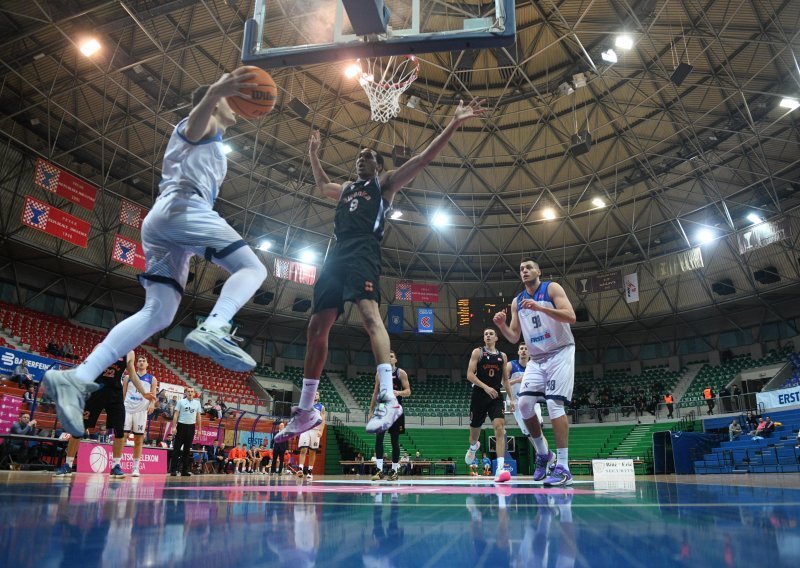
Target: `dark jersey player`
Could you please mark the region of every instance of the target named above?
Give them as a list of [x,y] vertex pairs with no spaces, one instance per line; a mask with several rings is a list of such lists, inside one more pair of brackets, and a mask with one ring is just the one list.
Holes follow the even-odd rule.
[[[390,437],[392,449],[392,469],[388,480],[396,481],[399,475],[400,445],[399,438],[405,429],[405,420],[402,414],[390,427],[388,431]],[[390,351],[390,362],[392,366],[392,384],[393,392],[398,402],[402,407],[402,398],[412,395],[407,374],[404,370],[397,367],[397,359],[394,351]],[[384,444],[385,432],[381,432],[376,435],[375,450],[377,471],[372,478],[373,481],[379,481],[384,479],[383,468]],[[375,385],[370,404],[369,413],[371,417],[377,406],[384,403],[378,402],[380,385],[378,376],[376,374]]]
[[472,463],[480,446],[479,437],[482,426],[488,415],[494,429],[496,441],[497,466],[495,481],[502,482],[510,480],[510,473],[504,469],[504,464],[506,443],[503,394],[499,391],[504,388],[509,400],[510,410],[514,410],[516,402],[508,378],[507,356],[496,349],[497,333],[493,328],[486,328],[484,332],[484,347],[474,349],[469,362],[467,378],[473,385],[470,404],[470,425],[469,448],[464,458],[468,465]]
[[[107,427],[114,432],[114,439],[112,451],[112,465],[110,476],[116,478],[124,477],[120,463],[126,439],[124,433],[125,413],[123,383],[123,374],[127,371],[130,380],[144,398],[150,401],[155,401],[155,396],[145,389],[138,377],[134,363],[136,354],[132,351],[124,358],[120,358],[95,379],[95,383],[98,387],[89,397],[85,403],[84,424],[84,431],[94,428],[101,413],[105,410]],[[66,463],[56,471],[56,475],[71,475],[73,462],[79,448],[80,438],[73,436],[68,443]]]
[[444,148],[462,123],[485,112],[481,101],[474,100],[467,105],[460,102],[450,123],[423,151],[395,170],[385,171],[382,158],[376,151],[366,148],[360,150],[356,160],[357,181],[342,184],[332,182],[324,171],[318,154],[321,142],[318,130],[312,133],[309,144],[309,154],[316,185],[323,195],[337,201],[334,232],[336,241],[326,261],[314,291],[314,309],[308,327],[303,386],[298,406],[292,409],[292,417],[286,428],[275,437],[279,442],[295,436],[316,426],[320,421],[319,413],[313,408],[315,392],[328,355],[328,342],[330,330],[347,302],[355,303],[370,341],[379,379],[379,404],[367,425],[366,432],[374,434],[386,431],[402,414],[402,407],[398,404],[392,388],[392,368],[389,360],[390,341],[379,310],[380,294],[381,255],[380,244],[383,235],[384,219],[397,192],[416,177]]

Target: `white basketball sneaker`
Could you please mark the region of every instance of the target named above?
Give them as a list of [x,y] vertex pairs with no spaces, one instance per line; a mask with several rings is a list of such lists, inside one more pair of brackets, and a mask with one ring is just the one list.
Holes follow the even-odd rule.
[[200,324],[196,329],[189,333],[183,342],[189,350],[201,356],[210,358],[222,366],[237,372],[245,372],[253,370],[256,366],[256,361],[236,344],[242,340],[232,333],[230,324],[217,329]]
[[140,477],[140,472],[139,468],[134,468],[132,471],[131,476],[134,477]]
[[304,410],[294,405],[291,412],[291,417],[285,428],[280,432],[275,435],[274,442],[278,443],[286,441],[318,426],[322,421],[321,415],[316,409]]
[[374,411],[373,416],[368,422],[366,428],[366,432],[370,434],[376,434],[386,432],[399,418],[403,413],[403,409],[394,394],[383,390],[379,395],[378,399],[378,403]]
[[476,453],[480,446],[480,442],[476,442],[476,447],[474,450],[470,447],[465,455],[465,463],[468,465],[472,465],[476,457]]
[[87,382],[77,379],[75,368],[63,371],[50,370],[45,373],[43,381],[48,396],[56,402],[57,416],[62,425],[72,436],[83,437],[85,431],[83,421],[83,416],[86,398],[92,393],[100,388],[100,385],[94,382]]

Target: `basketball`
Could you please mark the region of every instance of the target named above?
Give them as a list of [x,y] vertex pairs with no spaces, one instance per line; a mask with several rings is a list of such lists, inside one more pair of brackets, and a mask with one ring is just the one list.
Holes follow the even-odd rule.
[[255,73],[256,77],[251,82],[257,84],[257,87],[243,89],[244,93],[251,95],[249,100],[238,96],[227,97],[227,102],[236,114],[245,118],[255,119],[270,112],[274,107],[277,97],[277,87],[271,76],[263,69],[253,66],[242,66],[233,71],[234,74]]

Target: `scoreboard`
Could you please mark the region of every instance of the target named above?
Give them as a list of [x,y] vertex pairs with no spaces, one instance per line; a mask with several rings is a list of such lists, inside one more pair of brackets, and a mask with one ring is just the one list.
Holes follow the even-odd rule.
[[506,299],[502,297],[476,297],[474,298],[461,298],[457,300],[457,324],[459,332],[469,334],[480,333],[485,327],[494,327],[493,318],[496,313],[504,309],[510,316],[510,304],[513,299]]

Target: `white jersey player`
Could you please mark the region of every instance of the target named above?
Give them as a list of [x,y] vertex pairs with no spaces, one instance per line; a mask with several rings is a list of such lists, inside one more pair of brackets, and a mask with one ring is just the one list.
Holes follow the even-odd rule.
[[[126,438],[131,431],[134,436],[133,465],[132,476],[137,478],[140,474],[139,468],[144,438],[147,425],[148,415],[152,410],[154,403],[146,399],[135,389],[131,389],[126,376],[123,386],[125,394],[124,404],[125,408],[125,416],[124,431]],[[148,372],[148,360],[143,354],[137,358],[136,367],[136,373],[140,381],[147,391],[155,396],[158,391],[158,380]]]
[[[521,385],[525,369],[529,361],[527,346],[523,340],[518,347],[518,359],[507,362],[509,378],[509,383],[512,388],[512,392],[517,400],[521,389]],[[518,404],[513,413],[517,423],[525,436],[529,437],[530,433],[519,410]],[[537,402],[534,406],[534,410],[540,423],[542,423],[541,405]]]
[[248,371],[255,367],[256,361],[236,344],[230,322],[235,314],[253,295],[267,276],[265,267],[240,235],[212,208],[228,168],[222,141],[222,134],[237,121],[226,99],[231,96],[244,96],[242,90],[251,86],[255,74],[238,71],[224,75],[214,84],[198,88],[192,96],[193,107],[188,117],[176,125],[166,149],[158,198],[143,222],[141,231],[147,269],[139,278],[146,291],[145,303],[142,309],[113,328],[104,340],[80,366],[64,371],[49,371],[44,378],[50,396],[56,400],[58,416],[65,429],[75,436],[83,435],[84,398],[93,388],[94,379],[120,357],[169,325],[176,314],[188,276],[190,258],[195,255],[203,256],[231,273],[209,317],[187,336],[185,343],[189,349],[235,371]]
[[[522,417],[531,434],[530,438],[537,450],[535,479],[555,464],[551,472],[541,477],[546,485],[569,485],[573,482],[568,463],[568,447],[569,423],[563,405],[571,400],[574,382],[575,342],[569,325],[576,321],[574,310],[563,288],[555,282],[541,281],[539,265],[534,261],[527,258],[520,263],[520,275],[525,288],[511,303],[511,323],[507,324],[505,311],[497,313],[494,318],[495,324],[509,342],[520,341],[520,333],[528,349],[529,361],[525,369],[519,395],[518,404]],[[534,408],[536,401],[546,401],[557,448],[556,457],[548,449],[541,431],[541,423],[536,417]]]

